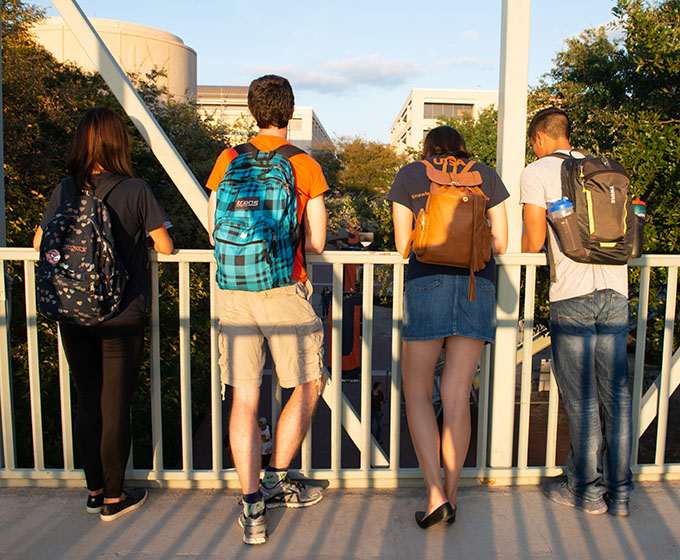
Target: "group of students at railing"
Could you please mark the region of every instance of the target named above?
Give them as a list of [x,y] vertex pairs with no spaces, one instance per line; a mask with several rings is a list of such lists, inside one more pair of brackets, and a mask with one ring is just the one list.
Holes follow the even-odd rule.
[[[323,329],[310,303],[312,288],[304,268],[303,251],[323,252],[326,236],[326,215],[323,196],[328,187],[318,164],[306,153],[289,148],[285,132],[294,107],[293,92],[287,79],[269,74],[251,82],[247,102],[261,132],[246,145],[227,149],[218,157],[206,187],[210,188],[209,221],[218,267],[219,364],[223,383],[234,388],[229,430],[231,451],[242,489],[243,511],[239,518],[246,544],[259,544],[267,540],[266,510],[273,507],[306,507],[320,502],[324,490],[288,477],[288,466],[297,452],[315,410],[321,387]],[[456,521],[457,490],[470,439],[469,389],[484,345],[494,341],[496,325],[495,257],[507,251],[508,231],[505,201],[510,194],[493,168],[470,159],[464,139],[453,127],[441,126],[429,131],[424,142],[422,160],[405,165],[398,173],[386,199],[392,202],[396,249],[410,255],[405,284],[401,368],[409,429],[427,489],[427,504],[414,518],[422,529]],[[569,416],[571,445],[566,481],[549,482],[543,487],[549,499],[593,513],[628,515],[630,435],[630,396],[626,397],[625,330],[627,326],[625,267],[576,263],[564,256],[546,220],[546,204],[560,192],[560,159],[548,157],[555,152],[573,153],[569,144],[569,120],[562,110],[551,108],[535,114],[529,129],[529,141],[539,159],[526,168],[520,180],[525,219],[523,251],[540,251],[548,237],[556,279],[551,288],[551,323],[555,371]],[[116,250],[120,251],[128,276],[117,314],[96,325],[61,324],[68,363],[78,392],[76,438],[88,485],[87,510],[109,521],[139,507],[148,497],[144,488],[122,490],[130,443],[130,403],[142,357],[144,315],[150,288],[146,250],[146,231],[158,252],[170,254],[174,246],[163,224],[169,219],[144,181],[133,178],[124,120],[111,109],[99,108],[88,111],[80,122],[67,163],[68,172],[82,190],[95,196],[111,177],[123,178],[104,197],[110,213]],[[244,259],[223,252],[224,219],[236,210],[257,210],[260,200],[246,192],[229,203],[227,192],[276,173],[282,186],[295,192],[293,211],[303,242],[294,248],[287,282],[260,289],[238,288]],[[456,221],[456,244],[471,241],[470,254],[483,250],[475,263],[459,264],[409,251],[414,236],[421,249],[429,243],[415,228],[425,227],[425,220],[446,220],[435,213],[435,194],[447,193],[456,190],[456,203],[473,222]],[[271,458],[260,481],[260,431],[257,425],[265,340],[273,356],[280,385],[294,389],[277,422]],[[33,242],[38,251],[51,218],[66,196],[65,181],[55,189]],[[443,424],[440,432],[432,405],[435,367],[443,349],[445,354],[441,383]],[[600,429],[599,404],[604,407],[604,441]]]

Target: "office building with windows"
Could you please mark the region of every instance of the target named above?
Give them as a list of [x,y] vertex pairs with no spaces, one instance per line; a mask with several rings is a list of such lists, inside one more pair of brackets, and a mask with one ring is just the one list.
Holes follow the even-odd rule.
[[426,132],[437,125],[437,120],[442,117],[447,118],[458,118],[467,113],[476,118],[482,109],[498,103],[498,91],[471,90],[413,89],[398,114],[390,131],[390,143],[400,154],[408,148],[420,149]]

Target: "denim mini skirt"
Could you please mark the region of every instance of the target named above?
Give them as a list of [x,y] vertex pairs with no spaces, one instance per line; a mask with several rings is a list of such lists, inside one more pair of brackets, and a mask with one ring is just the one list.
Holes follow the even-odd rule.
[[420,277],[409,280],[406,284],[402,333],[402,341],[432,340],[452,336],[461,336],[493,342],[496,328],[496,301],[494,284],[488,279],[479,277],[475,279],[476,300],[470,302],[468,298],[469,276],[459,275],[440,274]]

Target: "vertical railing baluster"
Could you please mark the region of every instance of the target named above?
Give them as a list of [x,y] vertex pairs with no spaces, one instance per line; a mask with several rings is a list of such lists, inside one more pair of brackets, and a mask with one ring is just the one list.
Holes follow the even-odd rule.
[[219,347],[218,343],[219,331],[219,323],[217,311],[217,303],[218,287],[215,281],[217,269],[216,261],[212,260],[209,265],[210,307],[210,368],[211,390],[211,432],[212,454],[212,468],[215,479],[219,479],[219,474],[223,467],[223,444],[221,374],[219,364]]
[[374,276],[374,265],[366,262],[363,266],[362,302],[361,383],[361,409],[360,413],[362,429],[361,446],[361,455],[360,468],[367,475],[371,465],[372,422],[371,409],[373,329],[373,298]]
[[404,288],[404,274],[405,266],[402,262],[394,265],[393,274],[393,297],[391,334],[392,338],[391,347],[391,373],[390,396],[390,456],[389,469],[397,478],[400,467],[401,407],[401,330],[403,314]]
[[155,475],[159,477],[164,468],[163,459],[162,416],[160,349],[160,318],[159,289],[159,263],[154,259],[151,263],[151,305],[150,328],[150,377],[152,436],[153,455],[152,470]]
[[10,470],[14,470],[16,466],[16,454],[11,371],[12,373],[11,363],[9,308],[10,303],[6,284],[8,277],[5,272],[5,260],[0,260],[0,306],[0,422],[2,430],[2,455],[0,459],[1,467]]
[[634,376],[632,398],[633,421],[631,466],[637,466],[638,462],[639,447],[640,411],[644,378],[644,371],[646,342],[647,320],[649,305],[649,293],[651,273],[651,266],[640,266],[640,284],[638,294],[637,322],[635,355]]
[[31,418],[33,442],[34,466],[35,470],[44,470],[44,453],[42,423],[41,394],[38,347],[37,317],[36,302],[35,271],[35,265],[33,261],[25,260],[24,264],[25,280],[25,296],[26,318],[28,362],[29,383],[30,389]]
[[[311,473],[312,465],[312,431],[314,422],[312,420],[309,425],[302,442],[300,451],[301,459],[301,471],[307,476]],[[306,265],[306,269],[310,286],[313,286],[313,278],[314,266],[310,263]],[[313,294],[309,301],[313,304]]]
[[179,266],[179,317],[180,381],[181,423],[182,445],[182,469],[189,478],[193,468],[192,416],[191,389],[191,351],[190,312],[190,262],[180,261]]
[[331,414],[331,472],[339,476],[341,468],[342,415],[342,334],[343,312],[343,264],[333,263],[333,287],[331,320],[332,324],[331,341],[332,345],[331,360],[332,401]]
[[678,267],[668,267],[668,274],[666,286],[666,305],[662,354],[661,377],[659,389],[657,424],[657,436],[655,458],[655,464],[661,467],[664,463],[667,434],[670,387],[671,363],[673,351],[674,323],[676,304],[678,272]]
[[557,437],[558,421],[559,399],[559,393],[551,362],[550,380],[549,385],[548,414],[546,440],[546,467],[551,468],[556,468],[556,453]]
[[489,414],[490,389],[491,351],[491,345],[485,345],[482,351],[479,364],[480,370],[478,405],[477,440],[476,466],[478,469],[487,467],[488,460]]
[[65,354],[60,330],[58,330],[58,338],[57,342],[58,354],[60,397],[62,436],[63,446],[62,450],[63,454],[64,468],[67,472],[74,470],[74,457],[71,402],[70,371]]
[[525,271],[525,288],[522,361],[520,387],[520,406],[518,452],[518,461],[517,465],[520,470],[526,469],[528,464],[529,425],[532,388],[533,329],[534,319],[536,265],[527,265]]

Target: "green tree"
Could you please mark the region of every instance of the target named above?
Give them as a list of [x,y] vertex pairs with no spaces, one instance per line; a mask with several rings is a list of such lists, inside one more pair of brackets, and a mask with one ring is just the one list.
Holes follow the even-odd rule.
[[437,125],[449,125],[459,131],[465,140],[467,148],[473,159],[494,167],[496,163],[497,141],[498,111],[493,105],[481,110],[476,119],[469,113],[464,113],[461,118],[439,119]]
[[[584,31],[579,37],[568,40],[565,49],[556,55],[553,69],[539,86],[531,92],[529,107],[534,110],[557,104],[568,112],[572,120],[572,144],[596,154],[614,157],[624,165],[630,174],[633,193],[646,201],[648,210],[645,231],[645,253],[677,253],[680,248],[677,228],[680,221],[680,66],[680,0],[670,0],[654,2],[639,0],[618,0],[613,9],[614,21],[607,26]],[[650,360],[658,359],[662,336],[666,278],[665,271],[656,269],[653,273],[650,306],[652,318],[649,325],[648,352]],[[631,272],[631,283],[635,286],[639,273],[634,268]],[[632,293],[632,302],[636,305],[637,295]],[[680,326],[676,326],[676,337],[680,332]]]
[[[43,17],[43,9],[17,0],[2,2],[2,64],[7,224],[9,246],[29,246],[52,191],[65,174],[65,162],[76,127],[85,110],[106,104],[125,115],[100,75],[86,73],[71,65],[59,63],[52,55],[34,41],[28,29]],[[224,148],[251,135],[253,131],[241,123],[231,127],[213,124],[201,118],[195,103],[174,101],[155,81],[161,71],[155,71],[145,77],[131,76],[138,90],[200,183],[204,184],[216,158]],[[161,325],[162,400],[164,431],[167,466],[176,466],[180,448],[178,392],[179,378],[177,265],[167,264],[160,269]],[[169,214],[174,225],[171,234],[179,248],[205,248],[209,247],[207,234],[128,118],[133,165],[136,175],[146,180]],[[13,383],[17,436],[18,465],[23,466],[32,463],[31,433],[23,272],[22,263],[11,263],[8,270],[14,280],[12,294],[12,316]],[[192,308],[192,388],[194,423],[210,410],[209,390],[209,287],[208,266],[198,264],[191,267]],[[39,317],[38,325],[43,431],[48,467],[61,465],[59,395],[56,344],[56,325]],[[135,452],[142,465],[151,466],[148,364],[144,364],[134,405]]]

